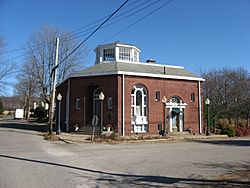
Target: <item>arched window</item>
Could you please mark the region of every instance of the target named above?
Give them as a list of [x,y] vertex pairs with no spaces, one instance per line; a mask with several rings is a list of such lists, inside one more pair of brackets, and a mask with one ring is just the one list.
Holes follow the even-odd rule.
[[178,97],[175,96],[171,98],[169,102],[174,103],[178,103],[176,104],[181,103],[181,99]]
[[95,100],[99,100],[99,96],[102,90],[100,88],[96,88],[93,93],[93,99]]
[[146,88],[142,85],[139,84],[134,86],[131,92],[131,116],[132,132],[146,132],[147,130],[147,123],[148,125],[147,118],[147,110],[148,106],[147,97],[147,92]]

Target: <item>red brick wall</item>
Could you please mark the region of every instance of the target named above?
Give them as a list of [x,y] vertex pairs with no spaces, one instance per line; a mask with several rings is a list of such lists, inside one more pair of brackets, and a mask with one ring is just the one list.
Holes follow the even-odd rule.
[[[187,105],[187,106],[184,112],[184,129],[191,128],[195,132],[199,132],[198,96],[198,81],[187,81],[179,80],[143,77],[125,76],[125,135],[131,135],[131,93],[132,87],[136,84],[143,84],[148,90],[148,107],[149,134],[158,134],[158,124],[163,124],[163,105],[161,100],[164,95],[168,99],[174,96],[180,97]],[[115,127],[115,131],[122,135],[122,75],[112,75],[110,76],[103,76],[87,77],[71,78],[70,81],[70,130],[73,131],[76,124],[80,127],[90,124],[92,117],[92,99],[93,89],[97,87],[101,87],[105,96],[103,104],[104,115],[103,120],[104,124],[111,124]],[[58,87],[58,91],[63,95],[61,115],[62,113],[61,121],[63,125],[65,121],[65,114],[67,82],[65,82]],[[113,110],[107,110],[107,101],[110,96],[113,100]],[[156,102],[155,97],[155,92],[160,90],[160,101]],[[76,99],[80,98],[80,109],[76,110]],[[109,112],[107,111],[112,111],[113,119],[108,121],[107,117]],[[195,102],[191,102],[191,93],[195,93]]]
[[[70,78],[70,130],[73,131],[77,125],[79,128],[86,125],[91,125],[91,122],[93,114],[93,102],[92,104],[93,96],[93,92],[95,88],[100,87],[105,95],[105,98],[103,102],[103,113],[104,111],[103,122],[111,125],[117,126],[117,119],[118,115],[117,106],[118,105],[117,100],[117,89],[118,85],[117,80],[117,76],[104,76],[100,77],[82,77]],[[61,84],[57,89],[58,92],[61,92],[63,98],[62,103],[62,114],[61,118],[63,123],[66,119],[62,115],[65,114],[66,100],[66,96],[67,82]],[[113,101],[113,106],[112,110],[107,109],[107,102],[109,97],[112,97]],[[80,99],[80,109],[76,109],[76,99]],[[109,111],[113,111],[112,112],[112,119],[108,121],[108,115]]]
[[[199,125],[198,102],[198,82],[196,81],[171,80],[157,78],[141,77],[129,76],[125,76],[125,110],[126,118],[125,116],[126,132],[127,135],[131,134],[131,106],[130,108],[131,100],[131,93],[132,87],[136,84],[143,84],[147,88],[148,92],[148,107],[149,105],[148,111],[149,117],[148,115],[149,127],[149,133],[154,134],[158,134],[158,124],[163,124],[163,105],[161,100],[164,95],[168,99],[174,96],[180,97],[183,101],[183,102],[187,103],[187,107],[184,112],[184,129],[191,128],[195,132],[199,132]],[[155,92],[160,90],[160,97],[161,95],[160,101],[156,102],[155,97]],[[191,102],[191,93],[195,93],[195,102]]]

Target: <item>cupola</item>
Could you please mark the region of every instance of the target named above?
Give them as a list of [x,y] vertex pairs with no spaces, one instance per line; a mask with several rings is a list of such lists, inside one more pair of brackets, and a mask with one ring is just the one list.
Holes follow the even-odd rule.
[[101,45],[97,46],[98,47],[94,50],[96,54],[96,60],[95,64],[111,62],[117,61],[122,62],[131,62],[138,63],[139,61],[139,54],[141,51],[136,46],[128,44],[126,44],[118,42],[113,42],[115,43]]

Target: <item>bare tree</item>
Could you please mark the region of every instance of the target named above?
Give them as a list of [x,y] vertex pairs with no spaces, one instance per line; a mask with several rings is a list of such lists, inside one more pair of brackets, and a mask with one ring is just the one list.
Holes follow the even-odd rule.
[[29,117],[30,107],[32,102],[34,102],[35,98],[38,98],[38,88],[36,84],[36,77],[34,73],[33,66],[33,65],[31,62],[30,64],[26,63],[26,66],[22,68],[20,72],[21,72],[22,76],[23,77],[19,78],[19,82],[15,85],[15,92],[16,96],[18,96],[23,103],[24,108],[25,112],[25,118],[28,119]]
[[3,38],[1,36],[0,39],[0,94],[4,94],[4,90],[5,88],[9,83],[9,81],[7,79],[11,74],[13,71],[13,69],[14,67],[12,62],[6,62],[5,59],[5,50],[6,44]]
[[246,81],[244,87],[245,85],[245,92],[244,94],[245,98],[243,108],[245,116],[245,117],[247,120],[247,125],[249,128],[250,124],[250,77],[248,74],[248,77]]
[[[51,76],[53,71],[55,60],[56,42],[56,38],[60,36],[59,55],[59,65],[57,69],[58,73],[57,78],[58,76],[57,83],[61,82],[69,76],[76,73],[80,69],[84,66],[84,55],[85,51],[84,47],[80,48],[74,53],[68,57],[67,57],[71,50],[77,46],[77,41],[71,38],[69,33],[64,33],[54,28],[48,26],[44,26],[41,31],[35,33],[32,37],[28,42],[28,51],[29,53],[26,58],[26,62],[24,63],[24,67],[30,67],[28,74],[32,74],[34,76],[31,76],[36,85],[36,87],[40,96],[47,104],[51,105],[52,82],[52,78]],[[66,61],[61,62],[64,58]]]
[[249,106],[249,77],[249,73],[243,68],[231,69],[226,68],[219,70],[215,70],[215,69],[205,73],[202,75],[205,79],[204,90],[204,95],[210,98],[211,102],[210,106],[212,119],[217,120],[215,119],[222,118],[228,118],[230,122],[233,118],[238,125],[239,118],[244,118],[248,117],[246,109],[247,109],[247,103]]
[[60,63],[60,60],[64,59],[76,45],[76,41],[69,37],[69,33],[63,33],[52,27],[45,26],[42,31],[38,32],[32,37],[28,43],[29,49],[32,52],[28,56],[28,58],[33,65],[34,72],[37,77],[37,83],[41,90],[41,95],[46,101],[48,104],[50,101],[50,95],[52,88],[52,81],[51,76],[52,70],[54,66],[55,61],[56,39],[58,36],[62,36],[60,40],[59,53],[58,80],[57,78],[58,84],[65,79],[65,78],[74,73],[82,67],[84,63],[84,49],[82,48],[77,51],[66,59],[64,62]]

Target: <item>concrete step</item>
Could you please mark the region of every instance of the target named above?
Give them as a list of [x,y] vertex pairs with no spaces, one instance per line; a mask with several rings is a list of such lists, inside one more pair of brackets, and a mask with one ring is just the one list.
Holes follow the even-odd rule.
[[[82,126],[76,133],[82,134],[85,135],[92,135],[93,133],[93,126]],[[96,126],[98,127],[95,127],[95,134],[101,135],[99,134],[101,134],[101,130],[100,126]]]
[[193,134],[188,131],[184,131],[182,132],[171,132],[170,134],[170,132],[166,135],[173,136],[182,136],[191,135]]

